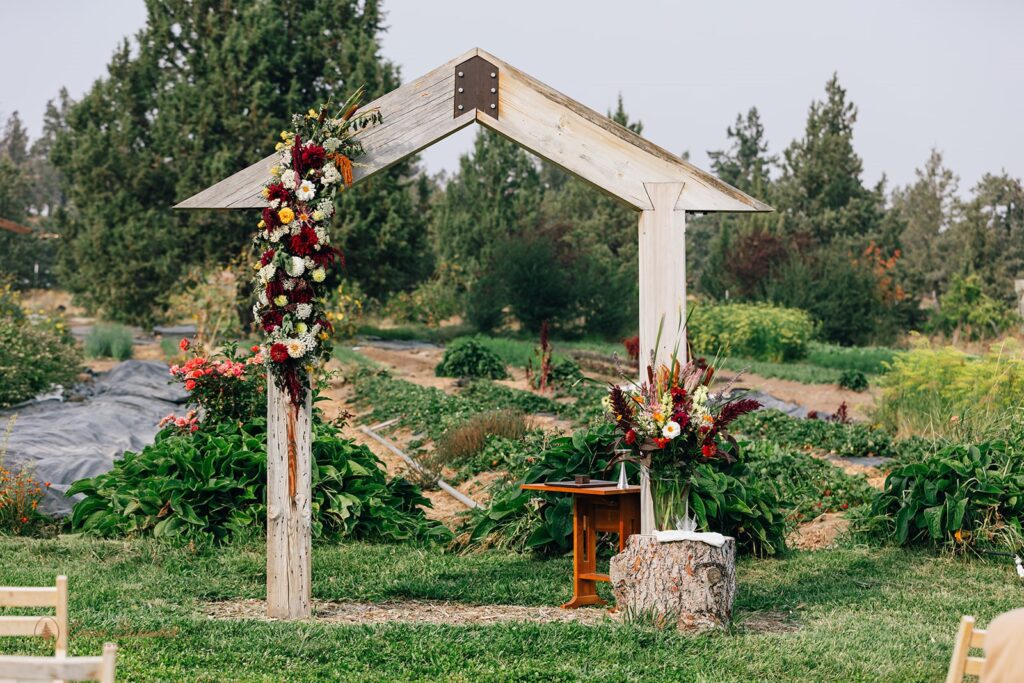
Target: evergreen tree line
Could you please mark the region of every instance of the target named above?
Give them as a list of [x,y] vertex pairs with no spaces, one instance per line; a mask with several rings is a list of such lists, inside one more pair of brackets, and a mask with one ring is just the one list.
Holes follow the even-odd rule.
[[[325,0],[235,3],[228,0],[148,0],[146,26],[117,49],[104,76],[77,102],[63,92],[47,107],[42,136],[31,144],[17,113],[9,119],[0,139],[0,217],[30,223],[41,233],[60,233],[59,240],[46,240],[0,232],[0,268],[22,286],[60,284],[84,304],[109,318],[136,323],[159,321],[171,296],[200,262],[212,267],[245,252],[257,218],[245,212],[173,212],[171,205],[265,156],[292,115],[365,85],[371,98],[398,86],[399,71],[379,54],[383,15],[377,0]],[[1007,312],[1014,298],[1013,278],[1024,277],[1024,188],[1006,173],[988,174],[962,200],[957,179],[936,150],[906,187],[866,186],[852,140],[858,111],[834,76],[810,108],[804,134],[774,154],[755,107],[727,127],[728,148],[710,152],[713,170],[723,180],[776,207],[771,214],[715,214],[688,217],[687,251],[691,292],[710,300],[762,300],[806,309],[818,320],[824,338],[849,345],[890,341],[903,331],[942,321],[963,324],[964,310]],[[457,313],[482,330],[515,323],[536,331],[545,320],[563,334],[629,335],[638,318],[636,213],[484,129],[451,177],[427,177],[411,159],[343,194],[333,231],[348,258],[347,277],[369,298],[410,318],[431,320]],[[610,117],[640,134],[643,125],[629,119],[620,100]]]

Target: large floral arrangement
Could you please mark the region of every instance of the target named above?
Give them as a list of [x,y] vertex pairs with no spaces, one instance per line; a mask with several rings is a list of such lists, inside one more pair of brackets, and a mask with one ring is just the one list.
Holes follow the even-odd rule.
[[759,401],[743,398],[730,400],[709,391],[716,370],[701,358],[681,364],[674,358],[670,366],[662,365],[656,370],[648,368],[646,382],[629,386],[611,385],[604,402],[608,415],[622,433],[621,442],[634,453],[631,457],[649,470],[657,524],[662,528],[671,528],[687,518],[689,483],[697,463],[728,463],[735,460],[737,444],[728,432],[728,425],[742,415],[760,407]]
[[279,161],[271,170],[271,179],[261,192],[269,205],[263,210],[255,243],[261,254],[255,281],[256,303],[252,312],[266,334],[266,355],[270,373],[277,385],[288,394],[293,405],[298,406],[305,401],[311,371],[331,355],[329,341],[333,327],[324,310],[327,269],[344,263],[340,250],[331,246],[327,226],[334,213],[334,200],[337,192],[353,182],[353,160],[362,154],[362,147],[354,137],[357,132],[382,120],[378,110],[357,111],[363,94],[361,89],[344,104],[338,116],[331,116],[330,104],[293,117],[293,131],[283,131],[276,149],[281,153]]

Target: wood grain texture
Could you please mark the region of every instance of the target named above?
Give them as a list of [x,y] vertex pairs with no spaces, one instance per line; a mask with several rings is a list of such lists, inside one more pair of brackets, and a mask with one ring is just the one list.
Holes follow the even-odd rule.
[[[362,110],[379,109],[383,117],[382,124],[361,131],[358,138],[363,145],[365,154],[354,162],[354,185],[448,136],[475,121],[475,110],[453,118],[455,66],[476,53],[471,51],[365,105]],[[176,205],[175,209],[240,209],[263,208],[266,204],[260,193],[270,174],[270,169],[280,157],[276,152]]]
[[103,655],[98,657],[68,657],[0,656],[0,680],[29,681],[79,680],[100,681],[100,683],[115,683],[117,646],[109,643],[104,646]]
[[683,327],[686,317],[685,211],[678,209],[678,199],[685,187],[678,183],[644,183],[645,190],[653,209],[641,211],[639,221],[639,296],[640,378],[646,378],[646,369],[653,357],[655,366],[669,363],[675,350],[681,361],[685,361],[686,339]]
[[[285,393],[269,378],[268,383],[267,493],[267,594],[268,616],[286,619],[308,618],[311,612],[311,397],[308,391],[304,406],[296,411]],[[294,420],[294,427],[289,430],[290,420]],[[289,445],[289,432],[294,441]]]
[[[643,183],[676,182],[686,186],[675,208],[698,211],[771,211],[770,207],[731,186],[484,51],[476,48],[459,56],[427,74],[367,104],[365,108],[380,108],[384,123],[359,134],[366,153],[356,168],[355,182],[365,179],[473,122],[481,123],[628,205],[640,210],[652,208]],[[233,209],[264,207],[260,192],[277,157],[276,153],[225,179],[175,206],[181,209]],[[498,66],[498,116],[475,109],[455,117],[455,66],[477,56]]]
[[735,540],[729,537],[721,548],[697,541],[659,543],[653,536],[636,534],[628,539],[625,549],[610,560],[610,576],[617,609],[624,612],[626,619],[643,621],[661,627],[673,627],[681,631],[695,632],[727,628],[731,620],[736,591],[735,568]]
[[55,586],[37,587],[0,587],[0,608],[52,607],[55,615],[0,616],[0,635],[15,636],[36,636],[55,640],[55,655],[65,655],[67,651],[68,634],[67,583],[67,577],[62,575],[56,578]]

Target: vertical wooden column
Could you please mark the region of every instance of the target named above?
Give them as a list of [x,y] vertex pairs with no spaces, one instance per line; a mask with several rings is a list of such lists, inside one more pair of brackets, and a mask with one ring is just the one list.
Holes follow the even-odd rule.
[[308,392],[305,404],[297,409],[292,405],[286,392],[279,389],[272,378],[268,378],[267,463],[267,594],[268,617],[293,619],[309,617],[311,613],[311,397]]
[[[676,204],[683,188],[683,183],[668,182],[664,183],[643,183],[654,209],[641,211],[639,222],[639,305],[640,369],[641,379],[646,378],[646,368],[650,363],[653,350],[656,364],[668,363],[674,348],[678,346],[680,359],[684,361],[686,348],[685,333],[681,330],[686,314],[685,211],[676,209]],[[658,337],[659,325],[662,330],[660,341]]]

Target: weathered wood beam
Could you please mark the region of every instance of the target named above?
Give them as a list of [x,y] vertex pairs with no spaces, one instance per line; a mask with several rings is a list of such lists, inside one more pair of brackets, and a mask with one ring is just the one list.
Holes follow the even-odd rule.
[[[365,154],[354,162],[354,182],[357,183],[475,122],[475,110],[453,118],[455,66],[477,53],[475,49],[431,71],[427,74],[365,105],[364,110],[379,109],[383,115],[383,123],[362,131],[359,135]],[[274,153],[176,205],[175,209],[239,209],[262,208],[267,205],[259,193],[270,176],[270,169],[279,159],[279,153]]]
[[644,183],[675,182],[686,184],[678,200],[677,209],[708,211],[771,211],[771,207],[743,193],[629,130],[480,49],[478,55],[500,67],[498,119],[478,113],[478,123],[490,128],[608,194],[639,210],[648,210],[652,206],[644,188]]
[[644,183],[652,208],[641,212],[639,220],[639,296],[640,378],[646,378],[646,370],[653,356],[656,366],[669,363],[673,353],[677,352],[681,361],[685,363],[686,343],[684,324],[686,317],[685,211],[678,208],[679,198],[685,190],[683,183]]
[[268,377],[267,489],[267,607],[269,617],[292,619],[310,617],[311,611],[311,396],[308,391],[305,403],[298,411],[291,403],[288,394],[277,386],[273,378]]

